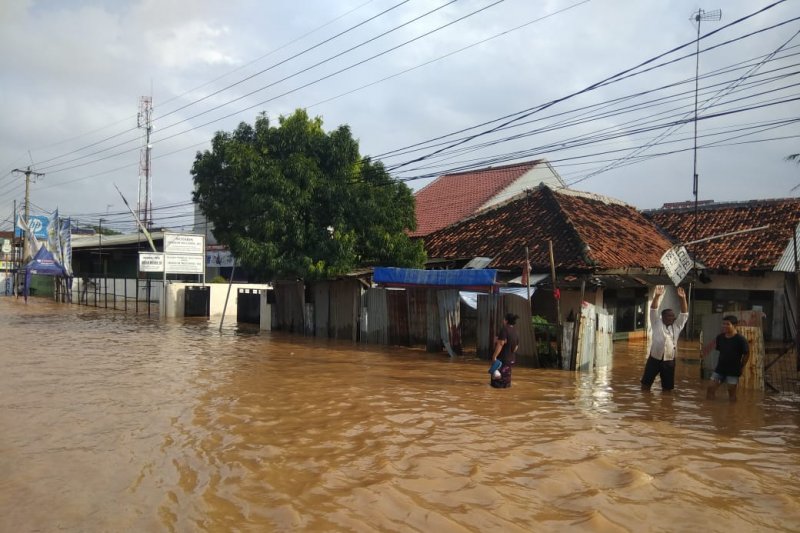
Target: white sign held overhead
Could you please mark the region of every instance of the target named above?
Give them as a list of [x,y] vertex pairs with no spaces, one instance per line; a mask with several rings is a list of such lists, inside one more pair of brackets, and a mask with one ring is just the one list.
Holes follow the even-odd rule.
[[164,251],[169,254],[194,254],[205,255],[205,235],[190,234],[164,233]]
[[164,253],[146,252],[139,252],[139,272],[164,272],[165,261],[164,260]]
[[661,263],[665,270],[675,286],[679,285],[686,275],[692,268],[694,264],[685,247],[679,245],[669,249],[661,256]]
[[180,255],[166,254],[165,259],[165,263],[166,273],[175,274],[203,274],[205,267],[205,255]]

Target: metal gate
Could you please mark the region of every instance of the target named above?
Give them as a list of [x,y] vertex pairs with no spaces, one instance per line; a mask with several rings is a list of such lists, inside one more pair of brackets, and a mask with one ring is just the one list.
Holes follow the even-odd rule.
[[239,288],[237,298],[237,321],[240,322],[255,324],[260,324],[260,303],[262,290],[258,289],[243,288]]
[[208,317],[210,314],[210,286],[186,286],[185,290],[184,309],[184,316],[189,317]]

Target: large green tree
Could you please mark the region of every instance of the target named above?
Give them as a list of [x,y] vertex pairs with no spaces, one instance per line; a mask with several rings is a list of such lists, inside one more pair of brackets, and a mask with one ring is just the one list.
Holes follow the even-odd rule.
[[194,200],[214,227],[214,236],[222,243],[227,244],[243,266],[267,279],[296,276],[308,279],[323,279],[349,272],[358,267],[376,265],[420,267],[425,259],[422,242],[410,240],[404,230],[415,229],[414,198],[409,188],[390,177],[381,163],[360,156],[358,146],[347,125],[325,133],[320,117],[311,119],[303,109],[280,119],[274,126],[263,113],[257,117],[253,126],[243,122],[232,132],[219,132],[213,137],[211,150],[197,153],[192,170],[195,185]]

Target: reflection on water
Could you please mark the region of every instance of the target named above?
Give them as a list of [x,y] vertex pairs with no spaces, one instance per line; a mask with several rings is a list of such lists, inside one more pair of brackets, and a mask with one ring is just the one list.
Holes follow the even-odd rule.
[[558,370],[515,369],[512,389],[490,389],[485,362],[454,360],[413,350],[366,346],[243,329],[196,319],[173,322],[36,301],[28,304],[0,298],[0,334],[3,340],[0,380],[0,531],[246,530],[261,531],[560,531],[564,529],[595,531],[767,531],[800,529],[800,442],[797,398],[742,394],[738,404],[705,400],[697,366],[679,365],[674,395],[638,390],[645,346],[616,344],[614,367],[581,376]]

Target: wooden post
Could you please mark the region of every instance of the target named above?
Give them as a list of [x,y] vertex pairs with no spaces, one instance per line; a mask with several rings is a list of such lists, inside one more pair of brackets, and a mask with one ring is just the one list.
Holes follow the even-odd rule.
[[798,258],[797,233],[797,229],[796,227],[793,237],[794,260],[795,266],[795,347],[796,367],[799,372],[800,370],[800,267],[800,262]]
[[553,250],[552,239],[549,242],[549,254],[551,270],[551,276],[553,287],[553,295],[556,304],[557,334],[557,345],[558,353],[561,354],[562,350],[562,339],[563,335],[562,326],[563,328],[560,306],[560,294],[558,291]]
[[551,271],[551,276],[553,287],[553,296],[555,300],[556,304],[557,314],[557,325],[560,327],[562,324],[560,306],[560,295],[558,292],[557,282],[555,268],[553,248],[552,241],[548,241],[549,243],[549,252]]

